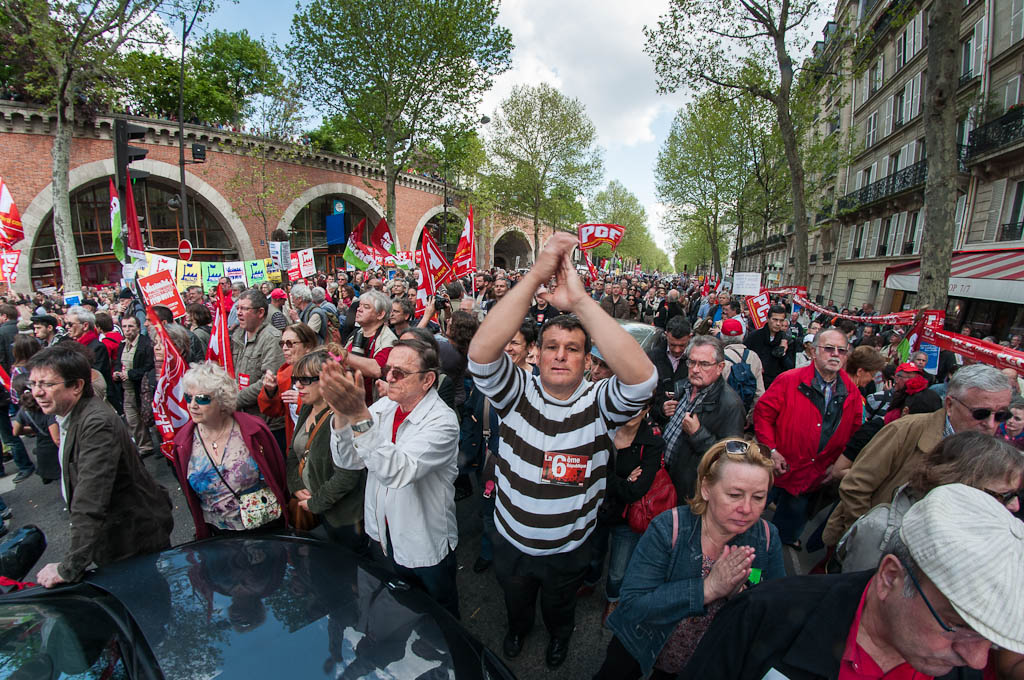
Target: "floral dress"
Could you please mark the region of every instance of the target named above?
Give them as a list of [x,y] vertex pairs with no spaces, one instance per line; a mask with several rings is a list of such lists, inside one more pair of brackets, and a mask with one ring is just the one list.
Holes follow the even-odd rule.
[[[673,674],[679,674],[686,665],[698,646],[703,636],[710,626],[715,616],[727,600],[721,598],[708,604],[704,615],[685,618],[680,621],[669,637],[655,662],[656,669]],[[703,554],[701,579],[707,578],[715,561]]]
[[192,455],[188,464],[188,482],[198,496],[205,521],[212,526],[224,530],[240,531],[245,529],[242,521],[238,500],[231,490],[240,495],[255,490],[260,485],[260,473],[257,465],[246,447],[239,429],[235,425],[229,436],[221,463],[215,470],[212,460],[207,454],[197,428],[193,437]]

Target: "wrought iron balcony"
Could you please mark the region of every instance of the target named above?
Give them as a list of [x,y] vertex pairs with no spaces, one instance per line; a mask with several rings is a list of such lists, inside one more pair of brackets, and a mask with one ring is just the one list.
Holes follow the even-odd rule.
[[887,254],[888,248],[888,244],[880,241],[877,246],[875,256],[878,257],[885,257],[888,253]]
[[1016,223],[1010,223],[1001,225],[998,235],[997,242],[1018,241],[1022,239],[1022,232],[1024,232],[1024,222],[1018,222]]
[[978,156],[1024,140],[1024,106],[1018,106],[1010,109],[1002,116],[971,131],[968,145],[967,158],[971,159]]
[[971,82],[975,78],[973,72],[968,72],[961,75],[959,79],[958,87],[961,88],[965,86]]
[[891,196],[924,185],[927,178],[927,160],[922,160],[873,183],[852,192],[839,199],[839,212],[848,212]]

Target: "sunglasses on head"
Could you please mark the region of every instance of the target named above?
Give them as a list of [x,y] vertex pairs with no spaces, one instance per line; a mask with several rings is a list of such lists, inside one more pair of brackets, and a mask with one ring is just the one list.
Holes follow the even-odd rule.
[[211,395],[203,394],[199,394],[193,395],[186,393],[184,397],[187,404],[191,404],[194,399],[196,404],[202,406],[209,405],[212,401]]
[[967,409],[974,420],[981,421],[987,420],[990,416],[994,417],[995,421],[1001,423],[1005,422],[1012,416],[1012,412],[1007,409],[995,411],[987,408],[972,408],[956,397],[950,395],[951,398],[959,403]]
[[308,386],[314,383],[319,381],[319,376],[292,376],[292,381],[299,384],[303,386]]

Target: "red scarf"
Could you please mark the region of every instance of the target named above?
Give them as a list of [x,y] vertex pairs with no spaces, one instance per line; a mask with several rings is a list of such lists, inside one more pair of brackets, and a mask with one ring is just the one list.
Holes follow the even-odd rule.
[[98,334],[94,329],[90,329],[85,331],[82,335],[77,338],[77,341],[84,346],[88,346],[91,342],[99,338]]

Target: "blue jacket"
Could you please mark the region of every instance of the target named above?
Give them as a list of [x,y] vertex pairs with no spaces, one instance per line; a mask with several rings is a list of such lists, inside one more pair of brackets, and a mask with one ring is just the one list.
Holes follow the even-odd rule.
[[[607,619],[607,625],[640,665],[645,676],[649,673],[668,638],[682,619],[705,614],[702,568],[701,526],[700,517],[692,514],[687,505],[676,508],[678,515],[678,530],[674,550],[672,546],[673,524],[673,510],[663,512],[653,520],[639,542],[629,563],[621,589],[619,605]],[[774,525],[759,520],[746,532],[734,538],[728,545],[753,547],[756,551],[753,568],[762,569],[762,580],[785,577],[785,571],[778,532]],[[772,533],[766,549],[766,525]]]

